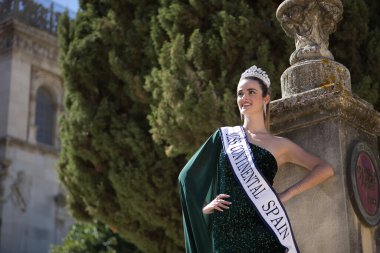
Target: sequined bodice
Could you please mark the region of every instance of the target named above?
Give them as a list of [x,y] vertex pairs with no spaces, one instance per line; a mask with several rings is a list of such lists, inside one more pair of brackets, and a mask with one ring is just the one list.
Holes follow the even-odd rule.
[[[225,200],[232,202],[229,209],[222,212],[216,211],[212,215],[212,231],[215,250],[216,253],[229,252],[227,253],[238,252],[251,253],[266,252],[284,252],[284,248],[278,243],[276,239],[268,229],[262,222],[260,218],[256,213],[240,184],[234,176],[231,168],[227,160],[228,158],[222,150],[219,157],[217,173],[218,186],[217,189],[217,194],[224,193],[231,196]],[[254,144],[250,143],[250,147],[253,154],[256,167],[261,171],[263,176],[267,179],[268,183],[272,184],[278,168],[275,158],[269,151]]]

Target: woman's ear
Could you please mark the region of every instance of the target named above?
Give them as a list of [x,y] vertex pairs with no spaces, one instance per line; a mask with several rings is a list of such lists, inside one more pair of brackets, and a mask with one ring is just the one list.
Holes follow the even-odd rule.
[[264,98],[264,100],[266,104],[270,102],[270,94],[268,93]]

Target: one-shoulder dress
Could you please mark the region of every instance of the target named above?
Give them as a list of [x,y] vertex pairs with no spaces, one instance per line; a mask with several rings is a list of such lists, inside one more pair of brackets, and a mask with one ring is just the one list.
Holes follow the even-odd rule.
[[[238,181],[234,176],[230,165],[227,160],[228,158],[222,149],[219,156],[219,160],[217,170],[217,177],[218,185],[216,194],[223,193],[230,195],[230,197],[225,199],[233,203],[229,207],[222,212],[216,211],[212,214],[211,222],[212,228],[212,236],[214,251],[216,253],[284,253],[285,249],[277,240],[269,228],[266,227],[261,219],[255,211],[246,194]],[[256,167],[260,170],[269,183],[272,185],[277,169],[277,162],[271,153],[267,150],[254,144],[248,143],[252,151]]]
[[[281,253],[285,252],[285,248],[279,244],[275,237],[256,214],[253,207],[245,193],[234,176],[223,150],[220,131],[216,130],[193,155],[181,171],[178,178],[179,182],[179,189],[183,218],[184,236],[186,253]],[[277,164],[275,159],[269,151],[254,144],[250,144],[256,166],[271,185],[277,170]],[[232,202],[229,209],[222,212],[216,211],[211,214],[203,214],[202,209],[205,203],[209,203],[220,193],[230,194],[231,198],[226,199]]]

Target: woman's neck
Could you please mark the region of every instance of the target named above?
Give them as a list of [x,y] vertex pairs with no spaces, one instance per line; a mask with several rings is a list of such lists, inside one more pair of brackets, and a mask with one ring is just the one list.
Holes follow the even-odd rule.
[[263,118],[259,118],[245,117],[243,127],[244,129],[252,134],[261,133],[268,133],[267,128],[266,130]]

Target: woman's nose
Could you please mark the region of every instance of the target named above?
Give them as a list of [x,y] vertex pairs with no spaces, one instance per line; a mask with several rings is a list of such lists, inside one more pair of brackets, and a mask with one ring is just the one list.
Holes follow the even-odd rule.
[[245,94],[243,94],[242,99],[244,101],[248,99],[248,96]]

